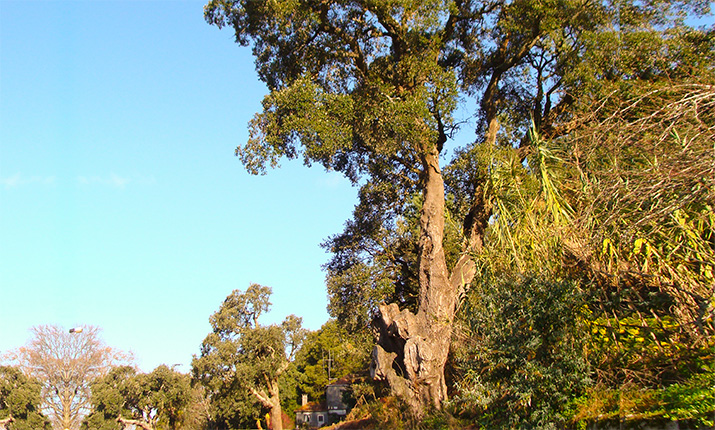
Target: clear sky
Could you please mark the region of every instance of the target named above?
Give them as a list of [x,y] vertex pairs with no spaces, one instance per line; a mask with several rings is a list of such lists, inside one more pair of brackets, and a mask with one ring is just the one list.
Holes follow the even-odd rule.
[[235,45],[231,29],[218,30],[203,21],[203,1],[68,1],[0,0],[0,353],[23,345],[30,338],[29,327],[43,324],[100,326],[107,345],[134,352],[139,367],[146,372],[163,363],[188,371],[191,359],[210,330],[208,319],[233,289],[244,289],[254,282],[273,287],[273,310],[263,322],[278,322],[291,313],[302,316],[306,327],[317,330],[327,319],[323,265],[330,256],[318,245],[329,236],[340,232],[356,201],[356,191],[345,179],[318,166],[307,169],[300,161],[283,163],[283,168],[258,177],[248,175],[232,151],[247,139],[247,123],[258,109],[266,88],[256,77],[250,49]]

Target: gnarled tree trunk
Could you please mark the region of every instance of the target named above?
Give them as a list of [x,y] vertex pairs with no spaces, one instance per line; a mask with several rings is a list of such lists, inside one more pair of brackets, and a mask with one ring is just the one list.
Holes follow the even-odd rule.
[[[443,180],[439,164],[437,148],[432,151],[425,151],[423,181],[423,206],[420,219],[421,230],[419,268],[420,301],[417,315],[407,310],[400,310],[396,304],[380,306],[380,317],[375,323],[379,332],[377,344],[374,348],[371,374],[375,379],[387,380],[394,393],[406,401],[415,417],[419,419],[428,407],[440,409],[447,396],[444,368],[448,357],[455,314],[459,297],[475,275],[475,265],[466,251],[449,274],[443,247],[445,198]],[[468,251],[480,245],[485,224],[482,204],[475,204],[473,221],[466,232],[470,238]]]
[[270,409],[270,428],[273,430],[283,430],[282,421],[282,408],[280,402],[280,395],[277,377],[275,380],[266,380],[269,393],[267,394],[262,390],[256,390],[255,388],[251,388],[252,393],[264,407]]
[[271,424],[271,430],[283,430],[282,423],[282,410],[279,399],[271,408],[270,416]]

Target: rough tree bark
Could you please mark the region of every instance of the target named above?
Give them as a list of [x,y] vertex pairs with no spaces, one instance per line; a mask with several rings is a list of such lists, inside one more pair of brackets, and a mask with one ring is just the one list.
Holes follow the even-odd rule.
[[419,310],[416,315],[408,310],[400,310],[396,303],[380,306],[380,316],[375,322],[378,333],[378,340],[373,352],[371,371],[373,378],[387,381],[395,394],[405,400],[414,416],[419,419],[428,407],[440,409],[447,396],[444,368],[448,357],[454,320],[458,299],[475,275],[475,265],[469,253],[482,245],[482,237],[488,217],[486,207],[480,195],[476,196],[470,215],[470,223],[464,227],[470,243],[450,274],[443,247],[445,198],[443,178],[439,164],[439,155],[436,145],[433,150],[424,151],[423,164],[423,205],[420,217],[421,236],[419,244],[419,274],[420,296]]
[[282,421],[282,408],[280,402],[280,398],[279,385],[277,380],[272,380],[266,380],[269,392],[267,395],[263,390],[259,391],[253,388],[250,389],[252,393],[264,407],[270,409],[270,425],[272,430],[283,430]]
[[145,430],[154,430],[154,427],[149,423],[145,421],[141,420],[125,419],[121,415],[116,420],[122,425],[122,429],[131,426],[139,427]]

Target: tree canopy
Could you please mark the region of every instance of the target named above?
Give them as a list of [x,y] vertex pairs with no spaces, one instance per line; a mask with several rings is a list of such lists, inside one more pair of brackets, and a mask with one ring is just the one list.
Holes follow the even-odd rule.
[[25,376],[17,367],[0,366],[0,423],[13,430],[28,430],[43,429],[47,430],[51,428],[49,421],[41,414],[41,383],[34,378]]
[[278,430],[282,429],[282,403],[295,403],[295,386],[287,399],[281,397],[281,385],[285,386],[292,378],[282,378],[292,370],[293,357],[302,344],[305,333],[301,319],[293,315],[288,316],[281,324],[263,325],[259,323],[259,317],[270,308],[271,288],[253,283],[246,291],[234,290],[224,301],[218,311],[211,316],[210,320],[213,331],[206,337],[201,347],[201,355],[193,358],[192,367],[193,375],[206,389],[212,408],[209,420],[214,424],[222,427],[251,426],[258,420],[261,409],[269,409],[272,428]]
[[[689,143],[713,137],[708,108],[713,69],[713,30],[692,28],[684,19],[709,11],[706,1],[584,2],[575,0],[459,1],[213,0],[204,9],[209,24],[233,27],[238,44],[252,46],[258,74],[270,91],[250,125],[250,140],[235,151],[249,172],[262,173],[285,157],[339,171],[360,187],[360,201],[344,232],[325,243],[335,256],[327,266],[331,313],[358,329],[373,316],[378,337],[373,354],[372,375],[385,380],[419,418],[427,406],[441,407],[448,397],[445,369],[459,300],[485,279],[503,279],[503,289],[522,282],[501,275],[510,273],[559,285],[566,277],[600,298],[588,303],[597,327],[605,325],[613,336],[623,322],[635,317],[644,328],[649,313],[660,327],[668,327],[666,313],[680,320],[678,332],[709,334],[704,324],[712,313],[712,281],[709,277],[712,252],[710,183],[678,179],[672,172],[710,174],[707,147]],[[455,113],[462,100],[475,99],[477,126],[472,144],[449,147],[459,123]],[[639,285],[652,285],[645,289],[625,289],[624,279],[637,268]],[[706,85],[693,88],[671,98],[667,90],[690,84]],[[698,159],[693,168],[675,161]],[[629,239],[618,236],[625,224]],[[667,125],[682,120],[683,129]],[[587,280],[600,279],[586,289]]]
[[190,400],[191,393],[189,376],[175,371],[165,365],[161,365],[148,374],[138,373],[134,368],[127,366],[114,367],[107,375],[97,379],[91,384],[93,413],[89,415],[83,424],[83,428],[94,429],[117,429],[117,421],[124,427],[135,425],[146,430],[173,429],[178,428],[186,414],[186,409]]
[[301,394],[307,394],[311,401],[320,401],[325,400],[325,389],[327,385],[342,378],[364,377],[369,363],[369,355],[373,340],[367,336],[354,336],[333,320],[329,320],[318,330],[307,334],[302,346],[297,353],[295,362],[297,370],[302,377],[298,388]]

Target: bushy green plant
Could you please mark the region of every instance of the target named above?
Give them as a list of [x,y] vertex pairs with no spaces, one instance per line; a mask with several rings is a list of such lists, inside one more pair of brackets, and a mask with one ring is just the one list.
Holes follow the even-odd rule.
[[715,411],[715,374],[707,367],[704,372],[696,375],[686,381],[659,388],[642,388],[635,385],[630,385],[617,388],[609,388],[601,385],[588,389],[584,395],[573,400],[568,408],[569,424],[580,429],[584,429],[593,424],[616,423],[625,425],[629,428],[646,422],[651,424],[651,427],[662,427],[669,421],[679,421],[681,428],[712,428]]
[[540,428],[558,427],[567,421],[563,413],[570,399],[580,394],[589,381],[589,367],[584,355],[580,323],[585,302],[583,294],[575,283],[567,281],[553,281],[535,277],[518,276],[497,278],[483,277],[482,283],[474,287],[462,312],[463,319],[469,334],[456,352],[455,366],[459,377],[457,382],[459,390],[453,401],[453,407],[464,414],[471,414],[483,422],[487,427]]
[[16,430],[42,430],[51,428],[49,421],[41,412],[41,383],[34,378],[24,375],[19,368],[10,366],[0,366],[0,421],[9,417],[14,419],[9,428]]
[[672,420],[693,422],[696,426],[711,427],[715,426],[715,373],[712,368],[708,368],[708,372],[697,375],[685,382],[672,385],[664,390],[661,395],[662,402],[662,406],[661,410],[664,417]]

